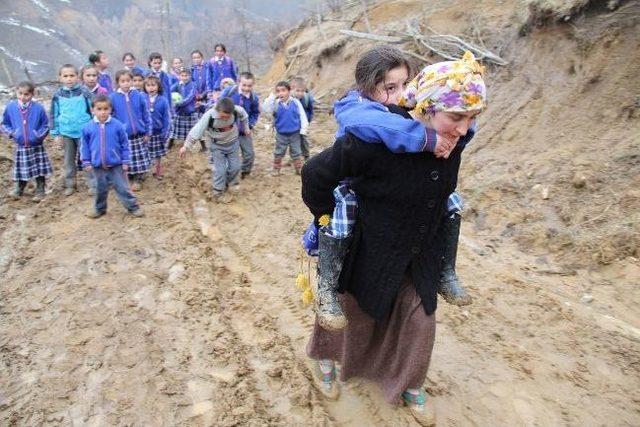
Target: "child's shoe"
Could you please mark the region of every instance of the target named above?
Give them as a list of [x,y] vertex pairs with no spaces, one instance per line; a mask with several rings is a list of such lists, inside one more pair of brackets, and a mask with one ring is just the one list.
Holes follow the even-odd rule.
[[90,210],[86,215],[88,218],[92,219],[96,219],[106,214],[107,213],[103,211],[99,212],[101,211]]
[[65,195],[63,196],[68,196],[72,195],[75,191],[75,188],[73,187],[66,187],[63,194]]
[[318,234],[318,286],[314,305],[319,325],[325,329],[330,330],[338,330],[343,328],[347,325],[347,320],[343,312],[337,297],[338,282],[343,265],[345,255],[351,239],[336,239],[326,235],[321,229]]
[[444,247],[443,265],[438,288],[438,292],[450,304],[461,306],[472,304],[472,298],[462,286],[461,282],[458,278],[455,269],[457,253],[457,249],[460,231],[461,217],[460,215],[455,214],[453,218],[445,218],[442,228]]
[[250,171],[242,171],[240,177],[242,180],[249,176],[250,175]]
[[272,175],[276,176],[280,174],[280,171],[282,167],[282,157],[275,157],[274,160],[273,164]]
[[45,195],[45,178],[43,177],[36,177],[36,188],[34,196],[32,200],[35,202],[39,202],[43,200]]
[[337,383],[337,376],[334,362],[330,360],[320,360],[318,361],[313,361],[315,366],[313,375],[314,383],[323,395],[330,400],[336,400],[339,396],[340,391],[339,386]]
[[145,216],[144,215],[144,213],[141,208],[137,208],[139,209],[136,209],[128,212],[134,217],[138,217],[137,218]]
[[298,158],[294,160],[293,163],[295,169],[295,173],[298,175],[302,174],[301,173],[302,165],[302,160],[299,158]]
[[16,181],[15,184],[14,189],[11,193],[11,197],[16,200],[20,198],[23,194],[27,184],[27,181]]
[[402,398],[405,404],[409,409],[413,417],[420,425],[429,427],[436,425],[435,408],[431,399],[427,399],[423,389],[417,390],[409,389],[402,393]]

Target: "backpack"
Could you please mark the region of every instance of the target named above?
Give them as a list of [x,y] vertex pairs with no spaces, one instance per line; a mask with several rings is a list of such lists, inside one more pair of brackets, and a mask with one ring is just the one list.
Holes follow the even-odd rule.
[[[216,128],[214,125],[215,122],[215,118],[212,116],[209,117],[208,125],[208,129],[215,130]],[[234,107],[233,115],[234,119],[233,123],[236,124],[238,120],[238,117],[237,112]]]

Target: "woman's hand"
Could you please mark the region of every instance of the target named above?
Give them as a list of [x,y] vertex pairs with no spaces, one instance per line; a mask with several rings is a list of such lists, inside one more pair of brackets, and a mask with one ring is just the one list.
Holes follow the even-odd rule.
[[455,147],[459,138],[452,139],[452,137],[438,134],[436,136],[436,146],[434,150],[434,155],[438,158],[442,158],[447,159]]

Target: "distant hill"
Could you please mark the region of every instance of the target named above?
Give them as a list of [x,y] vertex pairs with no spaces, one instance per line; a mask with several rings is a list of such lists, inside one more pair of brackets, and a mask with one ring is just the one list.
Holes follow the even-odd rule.
[[25,78],[25,68],[36,81],[55,79],[57,67],[66,62],[82,65],[90,52],[96,49],[104,50],[111,58],[112,68],[118,69],[122,52],[133,51],[141,61],[152,51],[160,51],[166,56],[188,57],[190,50],[202,49],[207,57],[212,54],[213,44],[219,41],[226,44],[230,53],[242,67],[246,67],[244,38],[240,36],[244,24],[245,32],[250,34],[248,42],[253,71],[261,71],[272,54],[268,48],[268,40],[282,29],[296,23],[307,14],[303,6],[310,1],[296,1],[278,0],[266,2],[251,0],[214,0],[205,2],[133,0],[111,0],[105,3],[87,0],[19,0],[10,2],[0,2],[0,85],[7,86]]

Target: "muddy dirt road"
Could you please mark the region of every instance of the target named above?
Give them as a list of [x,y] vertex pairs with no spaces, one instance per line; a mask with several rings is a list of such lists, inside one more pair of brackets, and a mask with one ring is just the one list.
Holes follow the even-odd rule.
[[[107,216],[95,221],[83,217],[92,200],[83,192],[64,199],[56,181],[45,202],[38,206],[27,200],[12,202],[3,188],[0,213],[0,425],[318,425],[413,425],[412,417],[402,409],[389,408],[374,385],[356,381],[344,384],[338,402],[326,402],[314,387],[304,349],[313,319],[308,309],[302,307],[294,281],[298,267],[298,238],[310,218],[299,198],[299,180],[290,169],[278,177],[268,176],[272,135],[261,129],[257,136],[258,159],[255,173],[242,183],[241,191],[231,203],[213,204],[206,199],[210,178],[204,155],[192,154],[181,164],[172,151],[164,182],[148,179],[140,198],[147,216],[141,219],[128,217],[112,195]],[[437,343],[426,387],[435,397],[441,426],[533,425],[550,426],[640,425],[640,331],[636,316],[615,311],[624,296],[616,292],[600,292],[596,304],[581,299],[584,289],[600,280],[589,273],[567,276],[545,269],[504,240],[491,240],[490,230],[481,234],[465,222],[459,270],[476,297],[474,305],[465,310],[439,305]],[[638,267],[629,266],[617,274],[638,276]],[[0,163],[3,180],[8,176],[9,160]],[[317,136],[326,145],[330,140],[328,131]]]

